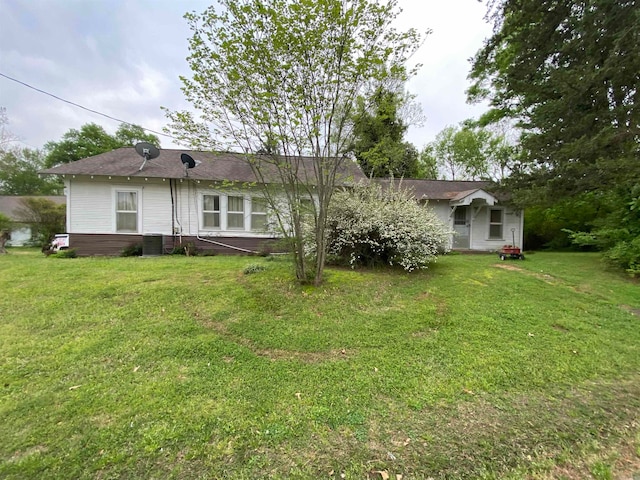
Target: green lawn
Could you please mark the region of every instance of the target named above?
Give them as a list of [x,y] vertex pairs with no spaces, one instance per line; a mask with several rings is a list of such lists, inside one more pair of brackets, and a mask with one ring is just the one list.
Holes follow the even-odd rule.
[[[640,469],[640,285],[615,272],[608,272],[595,254],[534,253],[524,261],[500,262],[495,255],[449,255],[425,272],[329,270],[322,288],[301,287],[292,280],[291,265],[284,259],[272,260],[257,257],[47,258],[32,250],[15,249],[0,257],[0,478],[135,478],[403,478],[629,478]],[[242,272],[252,262],[266,268],[248,276]]]

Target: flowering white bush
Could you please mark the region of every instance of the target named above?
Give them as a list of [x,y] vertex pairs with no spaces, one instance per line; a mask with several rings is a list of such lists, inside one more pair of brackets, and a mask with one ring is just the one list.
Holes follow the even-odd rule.
[[436,215],[431,209],[417,203],[412,193],[399,185],[386,189],[376,184],[359,184],[355,188],[335,193],[329,212],[328,224],[329,254],[351,265],[371,265],[383,263],[391,265],[399,265],[407,271],[425,267],[437,258],[438,254],[448,251],[451,231]]

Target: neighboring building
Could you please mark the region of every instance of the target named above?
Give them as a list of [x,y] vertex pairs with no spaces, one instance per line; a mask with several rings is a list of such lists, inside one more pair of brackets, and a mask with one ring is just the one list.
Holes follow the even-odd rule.
[[[20,219],[18,213],[19,209],[22,208],[22,200],[26,198],[31,198],[36,196],[0,196],[0,212],[16,223],[10,234],[12,238],[5,244],[8,246],[23,246],[29,244],[32,236],[31,228],[28,224],[20,223]],[[58,204],[65,204],[66,200],[66,196],[38,196],[35,198],[43,198]]]
[[456,232],[451,241],[451,248],[459,250],[496,251],[506,245],[514,244],[523,248],[523,212],[509,205],[504,199],[489,191],[490,182],[482,181],[457,181],[404,179],[400,180],[376,179],[377,182],[387,188],[391,185],[399,186],[410,189],[418,201],[431,207],[442,221]]
[[[264,244],[277,238],[276,233],[268,230],[269,214],[262,191],[250,166],[242,154],[203,152],[163,149],[157,158],[146,161],[137,154],[134,148],[122,148],[45,170],[40,173],[58,175],[63,179],[67,198],[67,232],[69,236],[69,246],[81,255],[116,255],[132,244],[159,245],[162,252],[171,251],[177,244],[190,242],[200,249],[211,249],[223,253],[247,253],[261,250]],[[337,181],[342,185],[366,179],[356,162],[346,161]],[[188,171],[180,160],[183,153],[189,154],[198,164]],[[299,157],[301,171],[313,172],[311,158]],[[263,183],[278,184],[278,178],[275,172],[266,172]]]
[[[265,243],[277,239],[277,232],[268,230],[269,214],[262,190],[244,155],[235,153],[218,153],[163,149],[157,158],[146,161],[131,147],[119,149],[45,170],[40,173],[60,176],[64,182],[67,201],[67,231],[70,247],[81,255],[116,255],[132,244],[148,245],[159,253],[171,251],[177,244],[190,242],[200,249],[211,249],[223,253],[247,253],[261,250]],[[493,251],[513,242],[522,247],[523,217],[521,211],[511,208],[488,190],[489,182],[418,180],[394,180],[413,190],[418,201],[428,203],[442,220],[456,232],[451,241],[452,249]],[[347,161],[339,176],[338,184],[347,185],[367,180],[356,162]],[[182,153],[190,154],[196,161],[196,167],[187,170],[181,161]],[[311,158],[300,157],[301,171],[312,171]],[[264,183],[278,185],[278,177],[273,173],[262,179]],[[390,185],[391,179],[374,179],[384,185]]]

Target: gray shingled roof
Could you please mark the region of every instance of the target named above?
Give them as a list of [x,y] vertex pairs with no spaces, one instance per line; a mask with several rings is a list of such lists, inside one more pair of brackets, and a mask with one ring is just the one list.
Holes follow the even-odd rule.
[[[196,167],[188,171],[189,178],[196,180],[246,182],[255,182],[256,178],[250,166],[243,155],[238,153],[221,153],[168,149],[161,149],[160,154],[157,158],[147,161],[142,170],[143,158],[138,155],[133,147],[126,147],[40,171],[44,174],[109,176],[120,177],[162,178],[180,179],[185,177],[185,170],[180,158],[182,153],[187,153],[194,159],[200,162]],[[357,181],[366,178],[357,163],[347,159],[343,165],[338,183],[347,183]],[[312,157],[297,157],[300,161],[301,168],[313,173]],[[277,175],[272,172],[265,177],[266,183],[279,183]],[[255,161],[260,161],[261,157],[257,156]]]
[[491,184],[489,181],[460,181],[438,180],[404,179],[373,179],[378,183],[387,189],[391,184],[400,185],[413,191],[417,200],[453,200],[458,198],[462,198],[476,191],[481,189],[486,191]]
[[58,204],[66,204],[66,196],[0,196],[0,213],[1,213],[13,220],[17,220],[17,211],[23,206],[20,200],[27,198],[41,198],[46,199]]

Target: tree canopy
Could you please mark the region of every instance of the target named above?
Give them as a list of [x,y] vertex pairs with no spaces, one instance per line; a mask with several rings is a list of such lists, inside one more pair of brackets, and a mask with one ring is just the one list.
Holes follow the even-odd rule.
[[466,121],[458,126],[448,126],[438,133],[433,141],[426,145],[421,156],[421,162],[424,167],[431,166],[439,177],[450,180],[490,180],[499,181],[507,176],[514,158],[516,149],[507,139],[504,134],[497,133],[486,127],[478,127],[473,121]]
[[6,127],[9,123],[8,116],[5,108],[0,108],[0,195],[51,195],[61,192],[62,186],[58,180],[49,178],[40,178],[38,171],[44,167],[44,156],[41,151],[17,146],[15,142],[19,139]]
[[46,154],[45,166],[49,167],[78,160],[123,147],[132,146],[141,141],[146,141],[159,147],[160,143],[157,135],[146,133],[143,128],[135,125],[121,124],[114,135],[107,133],[103,127],[94,123],[89,123],[82,126],[79,130],[71,129],[63,135],[62,140],[48,142],[45,146]]
[[522,130],[520,163],[515,165],[509,181],[515,200],[524,205],[548,206],[561,204],[563,212],[575,210],[586,202],[593,208],[593,218],[585,219],[580,231],[569,234],[580,245],[597,245],[607,250],[606,256],[633,274],[640,274],[640,244],[637,240],[640,224],[636,210],[640,200],[640,25],[640,6],[636,0],[496,0],[490,2],[489,17],[494,21],[494,32],[474,58],[471,76],[474,82],[468,93],[471,100],[489,99],[492,108],[481,120],[487,124],[503,118],[514,119]]
[[[199,148],[238,150],[244,152],[261,185],[268,185],[267,172],[278,172],[278,182],[286,187],[279,193],[287,195],[286,220],[278,216],[283,231],[292,242],[297,278],[305,282],[311,275],[315,284],[321,283],[326,254],[326,225],[328,208],[342,164],[351,160],[346,156],[353,139],[351,117],[356,100],[371,82],[390,74],[395,78],[406,78],[405,61],[420,46],[420,35],[414,30],[399,32],[391,26],[398,13],[398,1],[350,0],[219,0],[217,6],[212,6],[201,14],[189,13],[186,17],[193,33],[188,60],[193,74],[192,79],[182,78],[185,96],[199,112],[197,116],[189,112],[168,112],[175,135]],[[300,203],[312,198],[314,223],[314,259],[306,257]],[[283,205],[276,205],[272,194],[266,187],[264,192],[277,216]],[[304,168],[300,161],[301,154],[311,158],[312,168]]]
[[354,143],[352,148],[358,162],[366,175],[376,177],[385,177],[389,176],[415,178],[420,175],[419,153],[415,146],[403,140],[411,121],[402,117],[402,109],[412,102],[412,97],[399,88],[388,85],[382,84],[377,86],[371,94],[362,96],[358,99],[353,117],[353,125]]
[[0,150],[0,195],[52,195],[59,194],[62,190],[62,185],[57,179],[51,178],[41,178],[37,172],[44,168],[44,156],[41,151],[25,148],[13,148],[6,151]]
[[640,140],[640,6],[636,0],[498,0],[492,2],[489,14],[494,23],[494,33],[474,58],[471,76],[474,82],[468,93],[471,100],[489,99],[492,109],[482,119],[487,122],[506,117],[515,119],[523,130],[521,141],[522,163],[513,177],[520,187],[536,188],[536,198],[552,200],[623,183],[633,183],[640,180],[639,148]]

